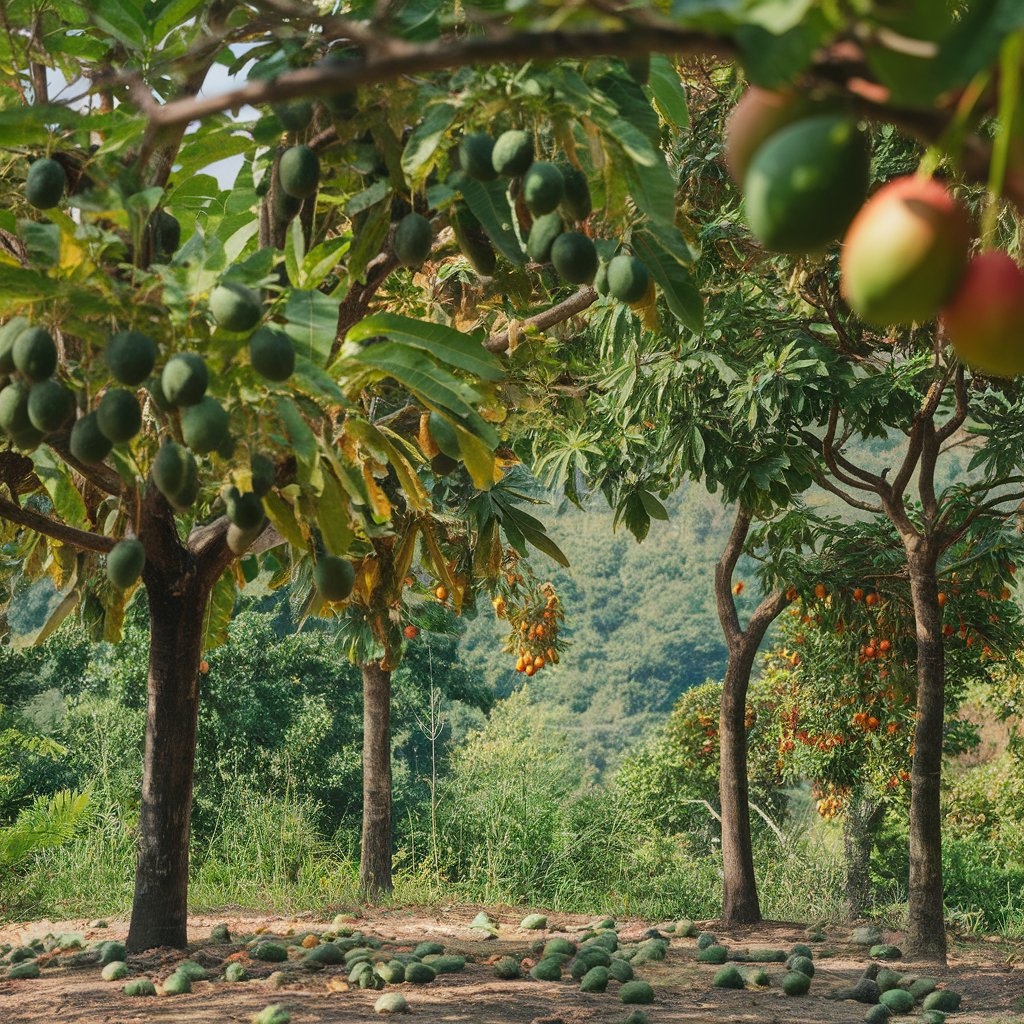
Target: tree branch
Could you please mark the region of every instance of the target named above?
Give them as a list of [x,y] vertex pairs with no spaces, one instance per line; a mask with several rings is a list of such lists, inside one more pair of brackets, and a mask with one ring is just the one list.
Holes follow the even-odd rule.
[[948,421],[939,428],[936,433],[937,442],[940,446],[957,432],[965,421],[968,413],[969,401],[963,364],[957,364],[954,380],[954,390],[956,401],[955,411]]
[[[592,286],[585,286],[562,302],[538,314],[518,322],[518,330],[533,328],[543,331],[580,313],[594,303],[599,296]],[[510,343],[510,329],[492,335],[482,344],[487,351],[499,353],[506,351]]]
[[104,553],[110,552],[117,543],[117,539],[71,527],[42,514],[16,504],[4,498],[0,498],[0,517],[32,530],[68,546]]
[[751,522],[751,515],[741,506],[737,511],[731,532],[722,554],[716,565],[715,572],[715,589],[717,609],[726,642],[730,649],[742,639],[743,633],[739,620],[732,589],[732,580],[736,565],[741,554],[748,535]]

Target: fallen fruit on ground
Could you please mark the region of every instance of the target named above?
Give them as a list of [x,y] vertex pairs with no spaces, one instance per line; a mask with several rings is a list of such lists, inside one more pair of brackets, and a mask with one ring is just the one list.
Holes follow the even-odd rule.
[[645,981],[635,980],[622,985],[619,992],[621,1001],[626,1004],[650,1004],[654,1002],[654,991],[651,985]]

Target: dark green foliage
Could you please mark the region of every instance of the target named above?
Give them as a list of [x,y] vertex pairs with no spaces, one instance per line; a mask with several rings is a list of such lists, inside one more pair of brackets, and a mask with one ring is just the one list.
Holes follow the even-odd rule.
[[914,998],[908,991],[898,988],[881,991],[880,1003],[885,1005],[893,1014],[903,1014],[908,1013],[914,1008]]
[[551,212],[535,219],[531,227],[527,241],[527,253],[530,259],[538,263],[543,263],[549,260],[552,246],[554,242],[563,231],[563,224],[561,216],[558,212]]
[[295,369],[295,353],[292,341],[285,332],[266,327],[262,327],[253,333],[249,341],[249,352],[251,365],[262,377],[275,382],[287,381]]
[[[226,281],[215,287],[211,293],[209,300],[209,309],[217,325],[229,331],[244,332],[254,329],[262,317],[262,301],[256,292],[236,282]],[[165,381],[165,393],[171,397]]]
[[34,385],[30,389],[27,402],[27,413],[32,426],[45,434],[56,431],[73,416],[75,409],[75,396],[70,390],[55,380],[50,379]]
[[436,973],[429,965],[415,962],[407,965],[405,969],[405,980],[410,983],[415,984],[426,984],[434,981],[436,977]]
[[229,428],[229,415],[215,398],[205,395],[198,403],[186,407],[182,410],[181,419],[182,436],[185,444],[195,452],[202,454],[216,450]]
[[607,271],[608,291],[612,296],[622,302],[633,303],[640,301],[646,294],[649,286],[649,275],[642,261],[633,256],[623,254],[616,256],[609,262]]
[[[119,542],[107,555],[106,573],[109,580],[116,587],[123,590],[132,586],[140,577],[145,564],[145,552],[141,543],[135,539],[126,539]],[[123,947],[120,954],[112,959],[124,959]]]
[[12,357],[15,368],[29,381],[34,383],[45,380],[53,375],[57,364],[57,349],[52,337],[46,329],[36,326],[30,326],[16,334],[12,349]]
[[807,975],[799,971],[790,971],[783,978],[781,984],[782,989],[787,996],[801,996],[806,995],[810,988],[811,980]]
[[114,444],[130,441],[142,428],[142,415],[140,406],[133,392],[120,388],[111,388],[104,393],[96,409],[97,423],[101,432]]
[[416,213],[410,213],[400,221],[395,231],[394,242],[395,253],[402,265],[411,268],[418,268],[430,254],[433,243],[433,234],[430,222],[426,217]]
[[592,241],[581,233],[572,231],[559,234],[551,246],[551,261],[556,271],[565,281],[575,284],[588,284],[593,281],[598,267],[598,259],[596,250]]
[[65,171],[57,161],[47,158],[34,160],[29,169],[26,181],[26,198],[30,204],[38,209],[51,209],[59,204],[67,184]]
[[733,989],[742,989],[746,986],[744,979],[738,968],[732,965],[728,965],[720,969],[715,975],[712,983],[714,987]]
[[626,66],[627,70],[633,79],[638,83],[645,86],[649,81],[650,75],[650,56],[642,56],[626,60]]
[[510,956],[506,956],[496,962],[493,969],[495,976],[503,980],[511,980],[520,978],[522,973],[519,961]]
[[572,219],[576,221],[584,221],[592,211],[592,199],[586,174],[578,168],[572,167],[563,167],[564,191],[562,206]]
[[[100,429],[96,412],[91,412],[77,419],[70,432],[69,448],[74,458],[85,464],[99,464],[112,450],[112,443]],[[2,393],[0,393],[0,402],[2,402]]]
[[197,354],[188,352],[174,355],[169,359],[162,372],[160,380],[162,396],[171,406],[191,406],[202,400],[208,385],[208,371],[204,360]]
[[106,362],[112,374],[120,383],[135,387],[145,381],[154,368],[158,350],[157,343],[150,337],[138,331],[130,330],[113,335],[107,345],[105,352]]
[[621,1001],[626,1004],[638,1004],[645,1005],[654,1003],[654,991],[650,984],[643,981],[635,980],[622,985],[619,993]]
[[530,211],[535,217],[553,212],[562,200],[564,193],[564,180],[561,172],[557,166],[551,163],[541,161],[532,163],[523,180],[523,197]]
[[522,176],[529,168],[533,161],[533,144],[531,135],[525,131],[513,129],[501,134],[496,140],[491,154],[492,166],[497,174],[510,177]]
[[463,137],[459,147],[459,159],[461,169],[471,178],[481,181],[487,181],[494,180],[498,174],[492,162],[492,155],[494,147],[494,141],[487,133],[473,133]]
[[278,942],[270,941],[262,941],[252,948],[251,954],[253,958],[259,960],[267,962],[283,962],[287,960],[288,956],[286,947]]
[[457,434],[454,427],[446,418],[436,411],[431,411],[428,418],[428,427],[431,438],[443,454],[454,460],[460,459],[461,453]]
[[580,988],[581,992],[594,992],[599,993],[605,991],[609,982],[610,972],[608,968],[600,966],[595,966],[588,971],[583,977],[581,981]]
[[[319,159],[314,151],[305,145],[291,147],[282,154],[278,168],[278,178],[282,191],[295,198],[304,199],[314,194],[318,188],[320,176],[320,168]],[[243,330],[247,328],[228,328]]]

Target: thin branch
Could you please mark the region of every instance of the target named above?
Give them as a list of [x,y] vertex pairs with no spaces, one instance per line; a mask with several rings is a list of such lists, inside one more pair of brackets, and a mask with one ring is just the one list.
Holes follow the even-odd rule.
[[109,552],[117,544],[117,539],[71,527],[52,519],[47,516],[16,504],[4,498],[0,498],[0,517],[32,530],[68,546],[104,553]]
[[957,364],[954,380],[954,390],[956,401],[955,411],[949,420],[938,429],[936,433],[937,442],[940,446],[957,432],[965,421],[968,413],[968,395],[965,377],[965,371],[962,364]]
[[715,589],[717,610],[727,644],[730,649],[743,638],[743,631],[740,624],[732,589],[732,580],[736,566],[746,541],[751,523],[751,515],[741,506],[737,510],[732,530],[722,554],[715,567]]
[[885,515],[885,509],[880,505],[861,500],[850,494],[831,482],[825,474],[818,472],[815,478],[819,486],[842,499],[846,504],[870,513],[874,515]]
[[[585,286],[567,299],[545,311],[518,322],[518,330],[533,328],[543,331],[580,313],[594,303],[598,297],[594,287]],[[510,343],[510,329],[492,335],[482,344],[487,351],[499,353],[506,351]]]

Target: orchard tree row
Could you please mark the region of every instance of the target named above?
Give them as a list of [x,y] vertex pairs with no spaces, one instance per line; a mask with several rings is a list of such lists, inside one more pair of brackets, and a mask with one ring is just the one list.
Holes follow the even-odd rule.
[[[530,548],[561,560],[509,469],[535,443],[541,467],[576,494],[578,470],[606,492],[635,534],[664,511],[658,498],[689,476],[719,487],[740,512],[715,582],[731,657],[721,711],[723,840],[727,920],[755,920],[743,721],[752,657],[769,624],[804,586],[788,554],[822,547],[791,507],[813,482],[891,523],[902,547],[916,625],[917,706],[911,804],[911,940],[920,952],[943,956],[938,794],[945,684],[938,582],[953,551],[980,530],[984,547],[1018,498],[1018,392],[994,374],[1014,371],[1020,288],[1012,260],[990,252],[972,258],[976,206],[985,250],[1003,239],[1000,192],[1018,200],[1015,16],[1005,4],[976,2],[941,17],[912,3],[865,4],[854,20],[798,2],[679,8],[517,5],[496,13],[490,6],[353,5],[340,15],[297,4],[45,0],[11,7],[0,49],[13,74],[0,91],[0,132],[5,144],[0,275],[3,451],[1,514],[24,572],[56,588],[38,635],[75,610],[98,636],[113,638],[139,580],[151,607],[149,706],[131,949],[184,944],[190,807],[201,655],[231,616],[237,588],[259,573],[294,588],[299,615],[339,616],[365,680],[363,885],[371,895],[390,887],[389,683],[416,600],[471,608],[482,590],[511,622],[509,650],[525,673],[559,659],[561,609],[521,562]],[[730,591],[740,551],[765,549],[767,596],[743,628]],[[843,451],[850,438],[906,431],[906,448],[890,476],[851,464]],[[736,194],[716,169],[722,117],[740,65],[754,85],[731,119],[727,162],[744,191],[746,228],[738,222]],[[972,481],[937,491],[936,465],[970,425],[978,436]],[[700,54],[737,63],[697,69],[722,102],[691,111],[675,59]],[[889,123],[933,146],[890,173],[905,150]],[[573,352],[557,342],[577,316],[592,325]],[[227,189],[208,170],[233,156],[242,168]],[[203,86],[216,64],[239,83],[221,94]],[[873,174],[892,183],[865,202]],[[831,247],[846,236],[840,273]]]

